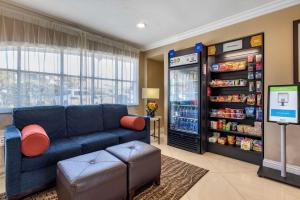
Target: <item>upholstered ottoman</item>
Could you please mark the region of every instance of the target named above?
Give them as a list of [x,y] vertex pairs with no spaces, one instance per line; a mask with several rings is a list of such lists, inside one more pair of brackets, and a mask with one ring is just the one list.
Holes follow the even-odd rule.
[[105,151],[94,152],[58,162],[57,167],[57,185],[56,187],[59,200],[125,200],[127,195],[127,173],[125,164],[117,158]]
[[138,189],[143,186],[152,182],[158,185],[160,184],[161,164],[161,153],[160,149],[145,143],[138,141],[133,141],[126,143],[122,144],[113,146],[106,149],[109,152],[127,164],[128,186],[128,198],[132,199]]

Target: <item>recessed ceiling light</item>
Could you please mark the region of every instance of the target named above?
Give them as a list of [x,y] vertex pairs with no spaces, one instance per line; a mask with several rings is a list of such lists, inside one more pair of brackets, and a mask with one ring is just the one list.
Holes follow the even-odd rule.
[[142,22],[141,22],[137,24],[136,23],[136,27],[140,29],[144,29],[146,26],[146,24]]

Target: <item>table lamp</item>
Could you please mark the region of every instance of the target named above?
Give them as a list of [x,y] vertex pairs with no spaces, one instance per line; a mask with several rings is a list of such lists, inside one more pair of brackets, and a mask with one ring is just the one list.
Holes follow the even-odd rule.
[[159,99],[159,88],[142,88],[142,99],[146,99],[146,111],[148,116],[153,117],[155,116],[155,112],[157,111],[158,107],[158,105],[155,99]]

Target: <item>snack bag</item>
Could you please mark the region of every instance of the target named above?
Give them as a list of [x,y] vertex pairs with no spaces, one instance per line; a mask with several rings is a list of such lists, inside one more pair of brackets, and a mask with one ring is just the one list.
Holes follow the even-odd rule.
[[262,92],[262,85],[261,81],[256,81],[256,91],[258,92]]
[[244,130],[244,125],[240,125],[242,124],[238,125],[237,126],[237,130],[238,132],[242,132],[243,134]]
[[262,100],[261,96],[262,98],[262,94],[257,94],[256,100],[256,104],[257,106],[261,106],[262,105],[261,102],[262,104]]
[[219,138],[218,139],[218,143],[224,145],[227,143],[227,138],[225,137],[221,137]]
[[225,129],[226,131],[230,131],[231,127],[231,122],[228,122],[225,127]]
[[255,117],[255,107],[245,107],[246,116],[249,117]]
[[223,72],[224,71],[228,71],[228,68],[227,63],[221,63],[219,67],[219,71]]
[[261,70],[262,68],[262,64],[260,63],[256,63],[256,70]]
[[221,134],[218,132],[213,132],[213,136],[217,138],[219,138]]
[[236,146],[241,146],[241,141],[245,138],[243,137],[236,137]]
[[213,137],[209,137],[208,139],[210,143],[216,143],[217,141],[217,137],[211,136]]
[[258,107],[256,111],[256,120],[261,121],[263,120],[263,112],[261,107]]
[[262,59],[262,55],[261,54],[257,54],[255,58],[256,63],[260,63]]
[[252,72],[248,72],[248,78],[249,80],[253,80],[254,78],[254,73]]
[[251,94],[247,96],[247,104],[250,105],[255,105],[255,94]]
[[232,102],[239,102],[239,95],[238,94],[234,94],[233,96],[232,94]]
[[237,131],[237,122],[232,122],[231,129],[233,131]]
[[246,86],[247,84],[247,80],[243,79],[240,79],[240,86]]
[[242,140],[241,143],[241,149],[248,151],[250,151],[252,149],[253,141],[252,139],[246,138]]
[[255,120],[254,125],[256,128],[261,128],[262,126],[262,122],[256,121]]
[[228,134],[227,139],[229,145],[234,145],[235,143],[235,136],[231,135],[229,135]]
[[254,71],[255,65],[255,63],[248,63],[248,71],[250,72]]
[[247,59],[249,63],[254,62],[254,55],[248,55],[248,59]]
[[212,64],[211,69],[214,73],[215,72],[219,71],[219,64]]
[[255,78],[257,79],[261,79],[262,78],[262,74],[261,71],[257,71],[255,74]]
[[251,81],[249,83],[249,92],[253,92],[255,89],[254,83],[255,82]]
[[262,141],[260,140],[253,140],[253,145],[252,149],[255,151],[260,152],[262,151]]

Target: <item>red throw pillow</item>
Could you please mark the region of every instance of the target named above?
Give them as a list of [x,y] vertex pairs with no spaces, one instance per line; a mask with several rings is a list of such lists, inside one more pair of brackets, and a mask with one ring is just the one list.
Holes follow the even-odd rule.
[[24,127],[21,132],[21,149],[22,153],[26,156],[32,157],[40,155],[47,151],[48,147],[49,149],[50,142],[49,138],[44,129],[40,126],[36,124],[32,124]]
[[145,126],[145,122],[144,118],[140,117],[130,116],[125,116],[121,118],[120,122],[122,127],[135,130],[139,131],[143,130]]

